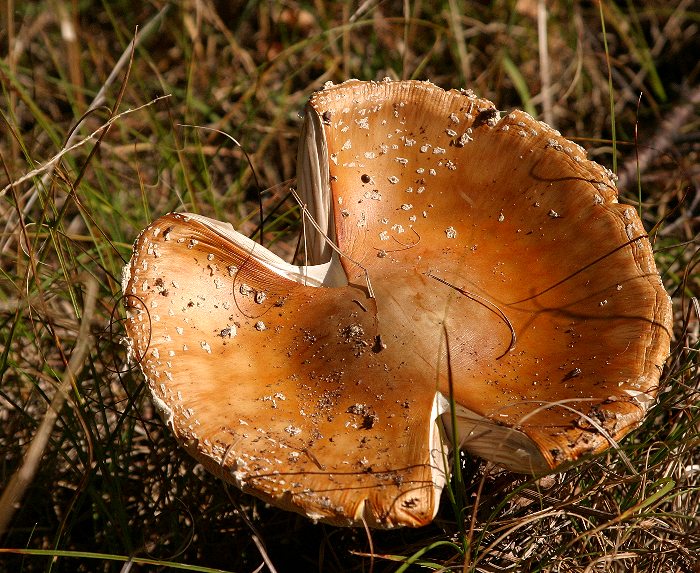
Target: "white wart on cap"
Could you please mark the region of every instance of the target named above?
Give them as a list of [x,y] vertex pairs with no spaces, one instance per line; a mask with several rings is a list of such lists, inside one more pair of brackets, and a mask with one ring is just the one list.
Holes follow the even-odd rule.
[[460,423],[448,432],[459,445],[515,471],[539,473],[605,448],[638,424],[656,392],[661,368],[669,350],[670,304],[654,265],[651,248],[634,209],[620,204],[609,172],[587,159],[583,150],[546,126],[517,110],[500,119],[492,104],[467,92],[446,92],[427,82],[349,82],[315,93],[308,107],[299,164],[302,195],[343,256],[332,255],[319,235],[311,237],[313,267],[293,267],[221,223],[194,215],[172,214],[157,220],[139,235],[123,284],[128,311],[127,332],[156,402],[184,446],[210,470],[271,503],[333,524],[384,527],[425,525],[434,517],[447,472],[440,420],[451,397]]

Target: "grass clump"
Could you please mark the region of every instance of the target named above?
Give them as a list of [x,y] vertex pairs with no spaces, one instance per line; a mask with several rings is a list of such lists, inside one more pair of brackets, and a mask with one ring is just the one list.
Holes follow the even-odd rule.
[[[189,570],[366,571],[446,570],[450,571],[700,571],[700,426],[698,353],[700,349],[698,142],[698,12],[687,2],[542,3],[535,1],[475,3],[461,1],[388,3],[159,1],[147,3],[52,0],[9,2],[0,27],[0,226],[0,483],[6,492],[33,446],[37,454],[19,502],[0,515],[7,522],[0,543],[0,571],[156,571],[179,565]],[[287,259],[293,255],[299,215],[283,184],[294,177],[300,111],[309,93],[329,80],[384,78],[426,78],[445,88],[469,87],[501,108],[523,107],[587,146],[592,157],[610,167],[617,161],[622,201],[639,205],[654,244],[657,262],[675,309],[674,341],[657,402],[642,426],[621,443],[632,469],[615,452],[601,455],[565,472],[537,480],[516,476],[463,456],[457,515],[446,500],[433,525],[419,530],[371,533],[327,527],[268,507],[212,478],[179,449],[155,414],[138,371],[127,363],[121,338],[120,273],[137,233],[153,218],[170,210],[187,210],[226,220],[250,236],[258,232],[260,188],[266,221],[264,241]],[[190,128],[186,124],[222,130],[242,143],[239,148],[218,133]],[[249,154],[259,179],[257,184],[241,147]],[[611,124],[617,128],[614,158]]]

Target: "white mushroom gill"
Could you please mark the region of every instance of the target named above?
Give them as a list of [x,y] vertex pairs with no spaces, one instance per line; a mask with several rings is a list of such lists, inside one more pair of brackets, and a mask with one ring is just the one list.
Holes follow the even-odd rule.
[[433,518],[434,518],[439,507],[439,502],[441,495],[443,489],[449,479],[451,459],[449,449],[452,442],[444,435],[443,430],[440,426],[440,422],[444,423],[445,418],[449,418],[450,406],[448,401],[441,392],[436,392],[433,403],[431,415],[431,422],[429,438],[431,459],[432,477],[435,498]]
[[490,420],[472,411],[456,402],[455,409],[456,428],[452,428],[451,416],[449,410],[443,416],[443,421],[451,443],[456,444],[460,448],[465,449],[474,455],[490,460],[514,471],[522,471],[526,467],[534,474],[548,471],[550,467],[537,446],[533,442],[525,433],[513,427],[497,425]]
[[327,143],[322,122],[330,122],[330,116],[322,117],[309,105],[305,112],[297,158],[297,188],[304,211],[312,219],[313,224],[304,216],[302,221],[303,227],[304,252],[310,265],[318,265],[328,262],[333,252],[330,244],[335,241],[335,228],[331,204],[332,196],[328,178],[329,168],[329,160]]
[[335,251],[328,262],[320,264],[307,266],[290,264],[267,249],[246,236],[236,231],[230,223],[223,222],[195,214],[183,213],[183,215],[202,224],[223,238],[246,251],[257,261],[267,268],[285,278],[305,286],[318,287],[341,287],[347,285],[347,278]]

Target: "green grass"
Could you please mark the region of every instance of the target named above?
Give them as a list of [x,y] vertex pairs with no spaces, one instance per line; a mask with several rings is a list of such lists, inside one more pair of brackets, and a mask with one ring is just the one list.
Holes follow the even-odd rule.
[[[466,456],[434,523],[422,529],[384,532],[332,528],[267,506],[208,475],[179,449],[154,411],[137,368],[126,363],[119,277],[135,237],[153,218],[171,210],[187,210],[226,220],[252,236],[258,226],[258,188],[242,151],[216,132],[181,127],[187,123],[223,130],[242,143],[264,188],[265,242],[289,259],[294,253],[299,214],[282,183],[294,177],[300,112],[308,95],[329,79],[427,78],[445,88],[469,87],[502,109],[521,107],[541,116],[543,104],[535,2],[359,2],[225,2],[176,0],[143,36],[130,59],[128,46],[137,24],[142,31],[166,2],[8,0],[0,28],[0,189],[10,185],[0,198],[0,489],[5,489],[34,440],[45,440],[40,462],[0,541],[0,571],[167,571],[170,563],[191,570],[253,571],[267,560],[279,571],[592,571],[697,572],[700,567],[700,436],[699,379],[700,205],[696,198],[699,173],[697,97],[700,11],[681,1],[580,3],[546,2],[553,123],[565,136],[579,140],[599,163],[613,167],[613,147],[622,181],[620,200],[640,206],[646,227],[652,229],[658,266],[675,307],[674,341],[658,401],[641,427],[620,444],[635,471],[611,452],[539,481],[503,472]],[[104,92],[103,104],[80,121],[125,52],[126,60]],[[59,387],[66,392],[54,425],[47,428],[46,415]],[[83,144],[67,153],[51,169],[46,164],[69,142]],[[61,34],[61,13],[72,23],[77,42]],[[98,289],[93,310],[88,306],[88,286]],[[84,140],[116,115],[110,129]],[[640,156],[641,187],[637,185],[635,157]]]

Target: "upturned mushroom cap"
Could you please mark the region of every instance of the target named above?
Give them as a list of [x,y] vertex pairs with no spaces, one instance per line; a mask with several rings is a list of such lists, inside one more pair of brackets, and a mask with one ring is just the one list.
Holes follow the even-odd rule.
[[431,384],[438,371],[438,390],[449,396],[448,371],[460,422],[458,441],[470,451],[519,472],[539,472],[610,446],[639,423],[657,391],[661,370],[670,348],[671,306],[654,263],[652,250],[635,208],[619,204],[612,174],[587,158],[584,149],[520,110],[501,116],[492,103],[465,91],[445,91],[429,83],[416,81],[369,83],[352,81],[313,94],[310,112],[324,118],[338,247],[349,256],[341,259],[351,282],[361,280],[363,271],[350,261],[360,261],[371,277],[377,300],[377,318],[387,350],[421,355]]
[[[661,369],[669,350],[670,304],[654,264],[651,248],[634,208],[619,204],[610,173],[586,158],[584,150],[520,111],[501,118],[492,104],[468,92],[444,91],[427,82],[349,82],[315,93],[308,105],[299,163],[300,193],[320,222],[318,231],[308,227],[312,267],[293,267],[223,224],[196,215],[170,214],[156,221],[139,236],[124,277],[128,335],[157,405],[184,446],[211,471],[270,502],[334,524],[386,527],[423,525],[433,518],[448,469],[439,418],[454,401],[458,424],[448,430],[456,444],[518,472],[540,472],[604,449],[639,423],[656,392]],[[324,235],[335,240],[337,253],[328,248]]]
[[427,524],[435,515],[446,472],[437,419],[447,406],[432,383],[426,385],[422,362],[414,357],[378,352],[374,303],[364,286],[345,283],[345,277],[332,274],[341,267],[336,264],[309,269],[291,266],[222,223],[194,215],[171,214],[157,220],[140,234],[124,276],[124,291],[128,312],[127,330],[132,349],[148,381],[154,401],[184,448],[214,473],[273,504],[337,525],[367,524],[374,527]]

